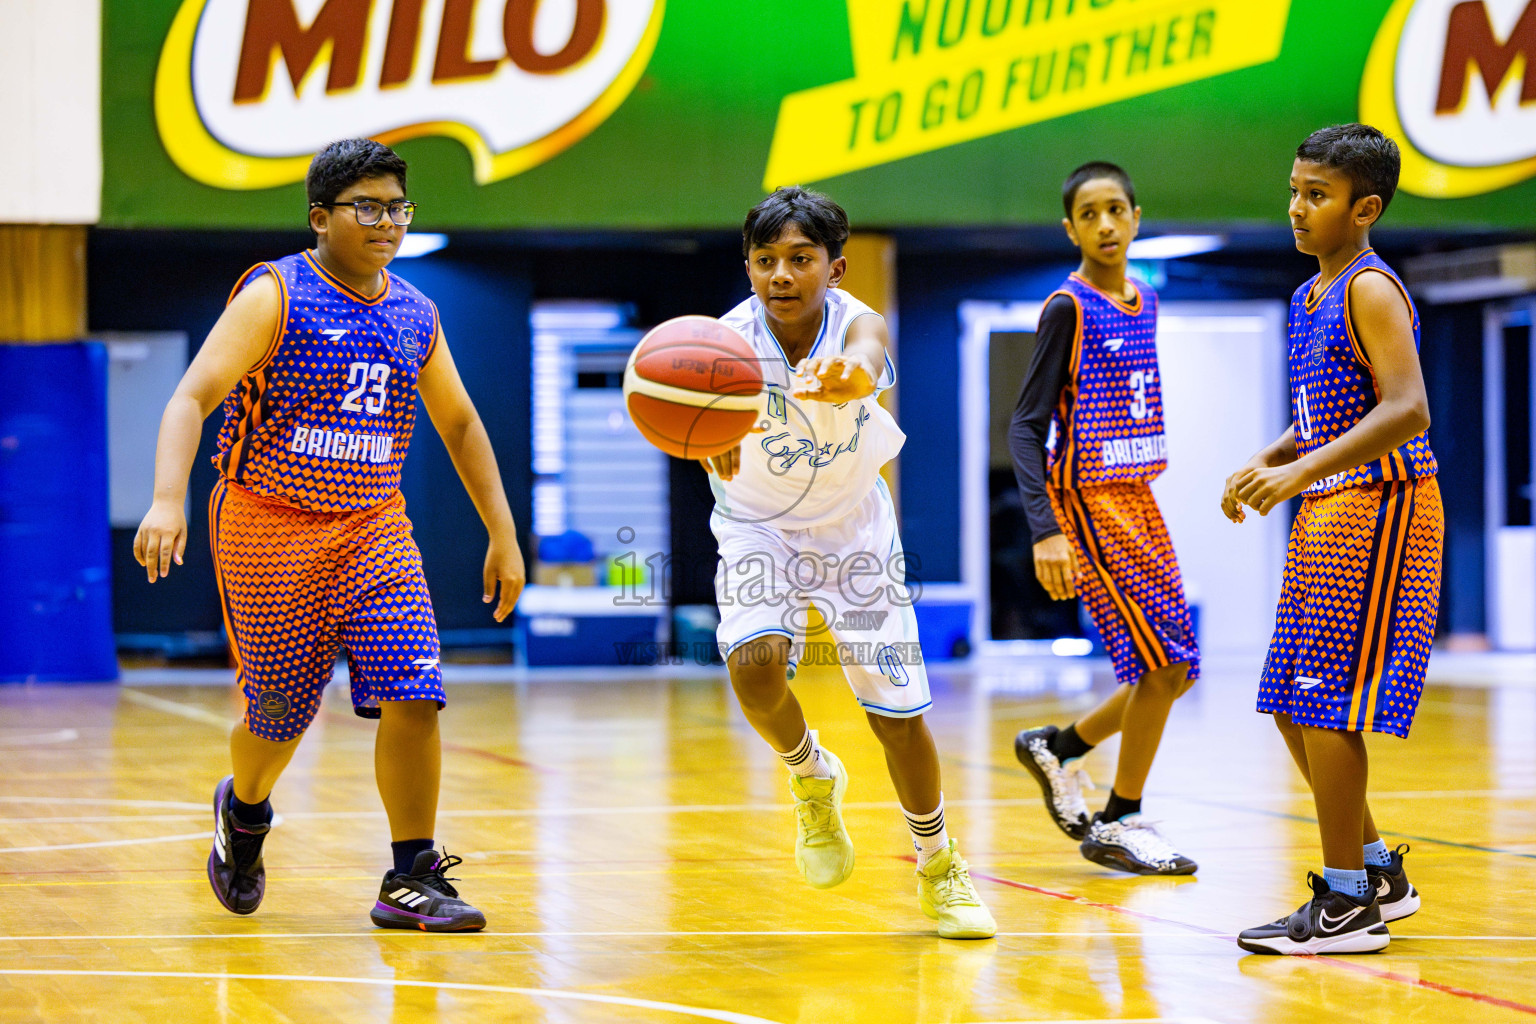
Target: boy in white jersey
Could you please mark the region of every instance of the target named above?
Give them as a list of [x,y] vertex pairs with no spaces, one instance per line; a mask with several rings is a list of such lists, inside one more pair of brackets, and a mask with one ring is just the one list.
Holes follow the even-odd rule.
[[749,211],[742,234],[753,295],[721,319],[754,345],[767,383],[765,430],[752,434],[736,449],[705,462],[717,502],[711,521],[722,557],[715,584],[722,617],[718,636],[740,704],[750,723],[788,765],[798,824],[796,865],[812,887],[831,888],[850,876],[855,856],[839,810],[849,781],[841,762],[817,743],[788,684],[802,651],[812,604],[826,624],[842,667],[886,755],[887,764],[916,848],[920,907],[946,938],[990,938],[997,930],[944,826],[938,753],[921,714],[931,705],[894,510],[878,470],[899,451],[905,436],[875,396],[894,382],[884,319],[837,286],[847,267],[841,251],[850,231],[845,211],[825,196],[791,186],[779,190]]

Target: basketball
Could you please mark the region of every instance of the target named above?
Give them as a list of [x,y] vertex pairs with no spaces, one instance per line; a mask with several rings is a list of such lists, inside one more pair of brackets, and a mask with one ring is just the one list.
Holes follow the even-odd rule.
[[623,387],[626,406],[635,425],[648,441],[671,456],[686,459],[702,459],[722,454],[734,448],[750,430],[761,411],[762,371],[753,348],[737,332],[712,317],[692,315],[669,320],[648,331],[632,352],[625,371]]

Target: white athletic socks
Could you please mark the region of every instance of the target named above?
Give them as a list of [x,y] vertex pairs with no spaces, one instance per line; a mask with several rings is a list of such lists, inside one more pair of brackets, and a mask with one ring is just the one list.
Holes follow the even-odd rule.
[[924,814],[915,814],[903,808],[903,813],[912,836],[919,869],[925,866],[931,857],[948,847],[948,840],[944,817],[944,807],[942,793],[937,808]]
[[826,760],[822,757],[815,733],[808,729],[801,741],[791,752],[776,752],[792,773],[798,776],[828,779],[832,777],[832,773]]

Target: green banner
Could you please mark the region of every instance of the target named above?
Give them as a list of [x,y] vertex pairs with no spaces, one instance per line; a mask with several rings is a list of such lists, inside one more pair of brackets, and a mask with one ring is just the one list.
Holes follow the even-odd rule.
[[271,227],[303,224],[303,174],[311,154],[332,138],[365,134],[395,145],[409,162],[419,228],[711,228],[732,227],[769,186],[794,182],[826,188],[865,226],[1040,224],[1060,219],[1058,182],[1078,162],[1111,158],[1131,170],[1149,219],[1207,224],[1283,219],[1291,152],[1308,131],[1325,124],[1364,119],[1397,137],[1404,154],[1403,188],[1388,217],[1391,225],[1531,226],[1536,187],[1536,0],[826,0],[788,5],[707,0],[105,0],[103,52],[104,225],[123,227]]

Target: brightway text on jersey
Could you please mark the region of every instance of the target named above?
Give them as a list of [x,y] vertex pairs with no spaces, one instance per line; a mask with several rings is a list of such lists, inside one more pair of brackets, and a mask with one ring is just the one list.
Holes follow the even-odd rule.
[[294,428],[289,450],[293,452],[344,461],[384,464],[391,460],[394,440],[393,434],[362,434],[298,426]]
[[1104,466],[1108,467],[1121,465],[1143,465],[1166,459],[1167,454],[1166,434],[1157,434],[1143,437],[1121,438],[1104,441],[1102,445],[1102,458]]

